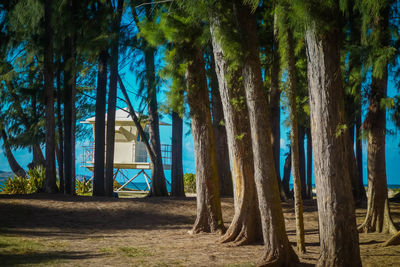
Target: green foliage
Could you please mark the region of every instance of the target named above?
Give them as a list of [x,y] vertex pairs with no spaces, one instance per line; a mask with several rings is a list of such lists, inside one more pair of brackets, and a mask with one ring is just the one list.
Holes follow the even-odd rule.
[[44,168],[40,166],[37,166],[32,169],[30,169],[27,171],[27,175],[29,178],[29,186],[28,191],[34,193],[42,190],[44,184],[45,176],[45,168]]
[[44,184],[45,172],[44,168],[40,167],[36,167],[27,171],[27,176],[25,177],[19,176],[15,176],[5,181],[4,185],[0,189],[6,194],[30,194],[35,193],[42,190]]
[[15,176],[6,180],[3,186],[2,191],[6,194],[26,194],[28,193],[28,189],[29,181],[27,177]]
[[184,177],[184,189],[186,193],[196,193],[196,175],[192,173],[185,173],[183,179]]
[[77,180],[76,181],[76,193],[79,195],[85,195],[92,191],[92,184],[91,180],[87,180],[85,177],[81,180],[83,181]]

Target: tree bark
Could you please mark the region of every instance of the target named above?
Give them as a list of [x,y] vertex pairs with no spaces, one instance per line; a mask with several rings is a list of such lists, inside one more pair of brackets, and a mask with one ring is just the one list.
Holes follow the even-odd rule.
[[64,159],[65,177],[65,181],[64,194],[71,194],[72,168],[73,163],[72,154],[72,105],[74,104],[72,101],[72,85],[73,81],[72,74],[72,68],[74,64],[74,60],[72,54],[72,46],[71,48],[72,37],[70,36],[65,39],[64,60],[64,123],[65,142],[64,155]]
[[171,196],[178,197],[185,197],[183,175],[182,154],[183,129],[183,120],[177,112],[172,112],[172,152],[171,150],[172,155],[171,178]]
[[15,158],[9,145],[8,140],[7,134],[4,128],[4,126],[0,121],[1,135],[2,140],[3,138],[3,143],[4,153],[6,157],[10,167],[13,173],[18,176],[25,177],[26,177],[26,173],[24,169],[19,165]]
[[218,169],[216,159],[216,155],[211,117],[210,107],[203,54],[201,48],[194,48],[189,59],[186,73],[188,102],[192,124],[192,130],[195,152],[196,176],[197,210],[197,217],[191,233],[208,232],[218,232],[222,233],[224,230],[219,191]]
[[286,157],[284,165],[282,183],[282,188],[285,192],[285,194],[288,198],[292,198],[292,194],[289,187],[290,178],[291,170],[291,151],[290,149]]
[[281,189],[280,168],[280,118],[281,120],[280,111],[280,100],[281,92],[279,87],[280,61],[278,46],[278,38],[277,13],[275,13],[274,16],[273,47],[272,55],[271,78],[271,88],[269,102],[270,106],[270,110],[271,132],[272,132],[271,139],[273,151],[277,180],[280,191],[281,199],[285,200],[289,199],[289,195],[285,195],[286,191]]
[[[371,88],[369,99],[369,108],[367,116],[364,122],[364,126],[368,131],[368,151],[367,160],[368,182],[368,206],[365,220],[359,228],[359,232],[378,232],[394,234],[398,232],[393,223],[390,213],[390,208],[388,200],[387,180],[386,171],[385,145],[386,127],[386,107],[381,106],[382,100],[387,97],[388,69],[387,61],[381,76],[372,75]],[[379,37],[379,46],[384,47],[389,45],[390,36],[389,29],[389,4],[380,11],[379,19],[373,20],[372,31]]]
[[119,42],[120,26],[123,8],[123,0],[118,0],[117,9],[112,20],[111,32],[114,36],[111,42],[111,46],[110,48],[111,52],[110,59],[110,78],[109,87],[108,102],[106,136],[106,155],[105,186],[105,194],[109,197],[113,197],[114,159],[115,135],[115,114],[116,110],[117,88],[118,81],[117,78],[118,72],[119,50]]
[[361,262],[355,216],[355,211],[351,188],[350,175],[348,169],[348,163],[346,159],[348,132],[342,129],[345,123],[344,112],[344,92],[341,77],[339,41],[340,35],[337,25],[340,12],[338,7],[334,7],[328,20],[333,21],[329,31],[325,32],[316,26],[316,22],[310,22],[307,27],[306,34],[309,90],[310,102],[311,127],[314,162],[315,180],[317,192],[318,213],[319,217],[321,251],[318,266],[361,266]]
[[242,245],[255,242],[261,238],[261,228],[259,211],[253,207],[258,207],[254,178],[254,171],[251,139],[249,119],[246,104],[242,101],[245,94],[243,85],[239,78],[242,74],[240,68],[233,73],[229,73],[228,67],[230,63],[227,60],[216,34],[221,26],[219,16],[223,13],[211,14],[211,26],[210,26],[215,64],[219,87],[222,103],[229,150],[230,161],[232,168],[232,176],[234,187],[235,214],[227,231],[220,242],[233,242],[238,245]]
[[64,160],[63,156],[64,150],[63,129],[63,124],[61,112],[61,103],[63,102],[61,84],[61,60],[59,60],[59,66],[58,66],[56,82],[57,88],[57,115],[58,139],[58,150],[56,145],[56,153],[58,165],[58,171],[60,187],[60,192],[64,193]]
[[248,6],[244,6],[242,2],[238,0],[238,11],[237,18],[239,22],[243,44],[243,50],[248,52],[244,54],[243,63],[243,78],[249,115],[252,141],[252,146],[254,161],[254,176],[256,184],[265,250],[262,260],[262,264],[278,266],[294,266],[299,260],[290,243],[287,236],[277,181],[272,147],[271,142],[271,135],[269,111],[266,92],[263,87],[259,54],[259,46],[258,42],[256,21],[253,13]]
[[154,53],[155,53],[154,49],[148,47],[145,51],[146,77],[147,85],[148,107],[149,131],[150,141],[150,145],[155,154],[155,161],[151,163],[152,184],[150,190],[148,194],[149,197],[154,196],[168,196],[166,185],[162,160],[161,147],[160,137],[159,130],[159,123],[157,97],[155,76]]
[[312,174],[313,170],[312,165],[313,167],[312,148],[312,144],[311,129],[307,129],[307,197],[308,199],[312,199],[313,198],[312,185]]
[[306,197],[306,171],[305,152],[304,145],[305,133],[305,129],[302,125],[298,125],[298,141],[299,161],[299,170],[301,189],[301,196],[304,200]]
[[93,196],[105,196],[104,178],[105,156],[105,115],[106,103],[107,69],[107,50],[100,51],[98,66],[97,89],[96,97],[95,118],[95,151],[94,168],[93,191]]
[[[306,196],[305,183],[305,176],[304,178],[304,182],[300,175],[306,176],[303,172],[305,168],[300,166],[304,164],[304,128],[300,126],[301,130],[299,135],[297,113],[296,92],[297,88],[296,77],[295,52],[293,32],[289,27],[288,22],[286,31],[287,37],[287,43],[286,60],[288,63],[289,94],[290,122],[291,129],[290,133],[291,145],[292,172],[294,195],[294,199],[296,223],[296,231],[297,249],[301,254],[306,252],[304,236],[304,230],[303,207],[302,198]],[[285,14],[286,18],[287,14]]]
[[228,197],[233,197],[233,189],[232,178],[229,161],[229,152],[228,147],[226,130],[224,124],[224,117],[222,105],[221,98],[218,87],[218,79],[215,70],[215,62],[213,53],[211,53],[211,74],[210,81],[211,89],[212,111],[213,126],[214,132],[215,141],[216,149],[216,153],[220,183],[220,192],[221,196]]
[[54,81],[53,54],[52,37],[53,33],[51,28],[52,22],[52,0],[45,0],[44,11],[44,81],[45,103],[45,112],[46,146],[46,165],[44,187],[44,191],[48,193],[55,193],[58,191],[56,181],[55,152],[55,128],[54,105],[54,89],[53,85]]

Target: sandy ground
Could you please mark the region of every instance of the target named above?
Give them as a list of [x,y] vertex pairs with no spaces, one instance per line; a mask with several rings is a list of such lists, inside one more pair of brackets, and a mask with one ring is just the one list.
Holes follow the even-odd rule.
[[[161,198],[145,199],[141,198],[121,199],[113,199],[39,194],[27,196],[14,196],[0,195],[0,266],[24,265],[81,266],[254,266],[262,254],[264,248],[260,245],[238,247],[218,243],[219,235],[203,234],[192,236],[187,233],[195,219],[196,203],[193,197],[185,199]],[[364,266],[400,266],[400,246],[385,248],[381,247],[382,243],[391,236],[383,234],[360,234],[360,248]],[[301,255],[302,266],[312,266],[318,258],[319,252],[317,213],[315,201],[305,201],[305,225],[307,254]],[[293,203],[284,203],[285,221],[290,241],[295,245],[295,227]],[[227,227],[233,215],[233,206],[232,199],[223,199],[222,204],[224,220]],[[400,228],[400,204],[391,203],[392,213],[395,222]],[[358,224],[362,222],[366,209],[357,209]]]

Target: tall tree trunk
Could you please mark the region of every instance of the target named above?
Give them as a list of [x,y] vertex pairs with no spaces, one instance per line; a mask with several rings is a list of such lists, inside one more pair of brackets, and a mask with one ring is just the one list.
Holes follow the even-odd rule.
[[13,173],[18,176],[24,177],[26,176],[26,172],[25,171],[18,163],[15,158],[9,145],[8,140],[7,134],[5,130],[4,126],[0,121],[1,138],[3,139],[3,143],[4,153],[6,157],[10,167]]
[[185,197],[183,175],[182,154],[183,129],[183,120],[177,112],[172,112],[172,155],[171,178],[171,196],[178,197]]
[[[361,185],[361,189],[360,189],[365,199],[366,197],[366,193],[363,180],[363,151],[362,147],[361,124],[361,109],[362,109],[361,105],[362,105],[360,100],[359,106],[359,110],[360,110],[359,114],[356,115],[356,158],[358,173],[358,184]],[[361,87],[359,93],[361,94]]]
[[253,207],[258,207],[254,178],[253,155],[251,149],[252,145],[251,140],[249,119],[246,104],[238,100],[243,98],[245,94],[243,85],[239,78],[242,74],[240,68],[233,73],[229,73],[228,69],[230,62],[228,62],[216,34],[221,26],[219,16],[225,14],[219,13],[211,15],[211,27],[212,41],[215,64],[219,87],[222,103],[229,150],[230,161],[232,165],[232,177],[234,185],[234,191],[235,213],[230,226],[221,240],[223,242],[233,242],[238,245],[242,245],[252,243],[261,238],[261,228],[259,211]]
[[281,200],[286,200],[290,197],[284,193],[287,191],[282,190],[280,175],[280,123],[280,100],[281,92],[279,86],[280,62],[278,46],[278,33],[277,18],[277,14],[275,11],[274,18],[273,45],[272,57],[271,76],[271,88],[269,101],[270,107],[270,112],[271,130],[272,134],[271,136],[275,167],[278,184],[280,190]]
[[111,46],[110,65],[110,78],[108,100],[107,120],[106,149],[106,155],[105,188],[105,192],[106,196],[111,197],[113,196],[113,187],[114,165],[114,158],[115,136],[115,114],[116,110],[117,88],[118,63],[119,59],[119,42],[120,26],[122,14],[123,4],[124,0],[118,0],[117,9],[112,20],[112,33],[114,37],[111,42]]
[[[366,200],[366,193],[363,182],[362,152],[361,125],[362,101],[362,94],[361,92],[362,82],[361,78],[356,80],[354,85],[356,88],[355,96],[353,97],[354,101],[354,109],[353,124],[355,124],[356,151],[355,155],[355,159],[357,170],[357,174],[359,176],[354,178],[354,183],[357,188],[355,198],[360,204]],[[357,19],[362,16],[354,9],[349,9],[349,19],[351,39],[351,45],[356,46],[361,46],[361,31],[360,33],[361,23]],[[362,70],[361,55],[355,52],[351,52],[349,60],[349,71],[351,76],[354,73],[362,77]],[[352,147],[354,147],[354,135],[351,135],[352,139]],[[349,4],[349,6],[354,6],[354,1],[352,0]],[[352,151],[354,155],[354,151],[352,150]]]
[[291,266],[296,264],[299,260],[290,243],[287,236],[277,181],[272,147],[271,142],[271,135],[269,111],[266,92],[263,87],[259,54],[259,46],[258,42],[256,21],[253,13],[249,7],[242,4],[239,0],[237,18],[239,22],[243,44],[243,50],[248,52],[244,54],[243,65],[243,80],[246,96],[249,115],[252,141],[252,146],[254,161],[254,176],[256,184],[265,250],[262,260],[262,264],[269,264],[279,266]]
[[[361,266],[361,262],[355,216],[355,211],[351,188],[350,175],[348,169],[348,163],[346,159],[348,134],[347,130],[341,130],[341,126],[345,124],[344,111],[344,93],[341,78],[339,40],[340,32],[332,25],[329,32],[322,32],[321,28],[316,28],[316,22],[311,22],[307,27],[306,35],[309,89],[312,141],[314,160],[315,180],[317,192],[318,213],[319,217],[321,251],[318,266]],[[329,20],[336,24],[340,16],[339,7],[335,7]]]
[[215,62],[213,53],[211,53],[211,74],[210,81],[211,89],[212,111],[213,126],[214,132],[215,141],[216,149],[216,153],[220,183],[220,192],[221,196],[229,197],[233,197],[233,187],[232,178],[229,161],[229,151],[228,147],[226,130],[224,124],[224,117],[222,105],[221,98],[218,87],[218,79],[215,70]]
[[45,0],[44,11],[44,61],[44,80],[45,102],[45,111],[46,117],[45,121],[46,137],[46,168],[45,173],[44,191],[48,193],[57,193],[55,158],[55,128],[54,105],[54,90],[53,86],[54,80],[53,57],[52,35],[53,35],[51,26],[52,24],[52,0]]
[[[378,232],[394,234],[398,232],[393,223],[390,213],[390,209],[388,201],[388,196],[386,170],[385,145],[386,127],[386,107],[381,106],[382,100],[387,97],[388,69],[388,61],[386,64],[382,71],[382,75],[379,77],[373,74],[372,77],[369,101],[369,108],[367,116],[364,122],[364,126],[368,131],[368,151],[367,160],[368,182],[368,206],[365,220],[359,228],[359,232]],[[387,4],[380,12],[378,19],[373,21],[372,32],[378,35],[380,47],[386,47],[390,41],[389,24],[389,5]]]
[[218,232],[222,233],[224,230],[224,225],[222,219],[222,215],[219,191],[218,169],[216,159],[216,155],[211,117],[210,107],[203,54],[201,48],[194,48],[191,54],[186,73],[188,102],[192,124],[192,130],[195,152],[196,176],[197,210],[197,216],[196,221],[192,229],[191,233],[208,232]]
[[155,161],[151,163],[152,183],[148,196],[168,196],[162,160],[161,147],[160,137],[159,130],[159,123],[157,97],[157,93],[155,77],[155,73],[154,56],[155,52],[153,48],[148,47],[145,51],[146,77],[147,85],[148,107],[149,129],[150,141],[150,145],[155,154]]
[[59,64],[57,72],[56,84],[57,86],[57,122],[59,142],[58,143],[58,148],[56,152],[58,165],[58,171],[60,186],[60,192],[64,193],[64,164],[63,153],[64,149],[63,132],[63,127],[61,111],[61,104],[63,100],[62,98],[61,79],[61,60],[59,60]]
[[313,170],[312,168],[313,164],[312,149],[312,144],[311,129],[308,128],[307,131],[307,197],[308,199],[312,199],[313,198],[312,185],[312,174]]
[[[291,129],[290,131],[291,147],[292,169],[295,208],[296,226],[296,230],[297,250],[301,253],[305,253],[304,226],[302,198],[306,196],[305,184],[305,176],[304,180],[301,177],[303,171],[300,166],[304,164],[304,127],[300,126],[301,130],[298,130],[298,118],[297,113],[296,92],[297,88],[296,77],[296,70],[294,38],[288,22],[286,28],[287,39],[286,60],[288,63],[289,91],[290,125]],[[287,20],[287,14],[285,14],[285,20]],[[300,159],[302,156],[303,160]]]
[[290,198],[292,197],[292,193],[290,191],[289,184],[290,180],[291,168],[291,151],[290,149],[286,157],[284,165],[282,183],[282,189],[284,190],[287,197]]
[[95,122],[95,149],[94,168],[93,191],[93,196],[105,196],[104,178],[105,156],[105,111],[106,107],[107,65],[107,50],[100,51],[98,67],[97,88],[96,99]]
[[76,0],[69,0],[68,5],[67,14],[71,21],[66,27],[68,35],[65,40],[64,45],[65,49],[64,50],[64,122],[65,144],[64,150],[65,186],[65,194],[73,195],[75,191],[75,171],[74,173],[75,165],[75,128],[76,116],[75,105],[76,83],[75,64],[76,66],[76,44],[75,40],[76,38],[75,19],[74,19],[76,7]]
[[302,125],[298,125],[298,141],[299,161],[299,171],[301,187],[301,196],[303,199],[306,198],[306,171],[305,152],[304,145],[305,133],[305,129]]

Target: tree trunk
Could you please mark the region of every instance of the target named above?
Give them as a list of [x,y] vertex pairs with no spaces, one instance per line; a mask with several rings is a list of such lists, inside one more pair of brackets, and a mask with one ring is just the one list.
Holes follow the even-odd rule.
[[285,160],[283,173],[282,184],[282,188],[285,192],[285,193],[288,198],[292,198],[292,194],[289,187],[290,178],[291,170],[291,150],[289,150]]
[[[352,128],[354,131],[354,123],[355,125],[356,151],[355,156],[355,160],[357,169],[357,173],[358,177],[354,177],[354,183],[357,187],[355,198],[359,203],[366,201],[366,193],[363,182],[362,150],[361,129],[362,100],[362,95],[361,91],[362,83],[362,69],[361,55],[355,52],[351,52],[349,59],[349,69],[350,75],[356,75],[360,76],[360,79],[356,79],[354,83],[349,85],[356,87],[355,97],[353,95],[353,107],[354,113],[352,124]],[[350,33],[351,35],[350,39],[351,45],[356,47],[361,45],[361,37],[362,35],[360,31],[361,25],[360,21],[356,18],[362,17],[356,9],[349,9],[349,15]],[[351,137],[352,141],[351,147],[354,148],[354,133]],[[353,0],[349,2],[349,6],[353,6],[354,2]],[[352,150],[353,154],[354,154],[353,148]]]
[[192,130],[195,152],[196,176],[197,210],[197,216],[196,221],[190,233],[209,232],[218,232],[222,233],[224,230],[219,191],[218,169],[216,159],[216,155],[211,117],[210,107],[203,54],[200,48],[194,48],[191,54],[186,73],[188,102],[192,124]]
[[221,98],[218,87],[218,79],[215,70],[215,63],[214,56],[211,52],[211,74],[210,81],[211,89],[212,109],[212,113],[213,125],[215,141],[216,149],[216,153],[220,183],[220,192],[221,196],[228,197],[233,197],[233,188],[231,170],[230,171],[229,154],[226,130],[224,124],[224,117],[222,105]]
[[387,241],[383,244],[383,246],[387,246],[398,245],[400,244],[400,231],[398,232],[394,235]]
[[114,37],[111,42],[111,46],[110,65],[110,78],[108,100],[107,120],[106,149],[106,156],[105,185],[105,194],[109,197],[113,197],[114,159],[115,135],[115,114],[116,110],[117,88],[118,63],[119,59],[119,42],[120,26],[123,8],[123,0],[118,0],[117,9],[112,20],[112,33]]
[[26,177],[26,173],[24,169],[20,166],[16,160],[8,143],[8,141],[7,134],[5,130],[4,125],[1,125],[2,123],[0,125],[1,131],[1,137],[3,140],[4,153],[6,157],[10,167],[13,173],[18,176],[25,177]]
[[168,196],[166,185],[162,160],[161,147],[159,129],[159,123],[157,97],[155,75],[154,54],[155,52],[153,48],[147,48],[145,51],[146,77],[147,85],[148,107],[149,131],[150,141],[150,145],[155,154],[155,161],[151,163],[152,183],[151,188],[148,194],[149,197],[154,196]]
[[289,195],[285,195],[286,191],[281,189],[282,188],[280,176],[280,123],[280,100],[281,92],[279,86],[280,62],[278,46],[278,35],[277,16],[277,12],[274,15],[273,47],[272,55],[271,78],[271,88],[269,101],[270,107],[270,111],[271,131],[272,133],[271,138],[277,179],[280,190],[281,199],[286,201],[289,197]]
[[73,163],[72,156],[72,99],[72,84],[73,82],[72,77],[72,73],[73,59],[71,51],[71,37],[65,39],[64,60],[64,122],[65,144],[64,152],[65,182],[65,187],[63,192],[66,194],[71,194],[72,168]]
[[183,174],[182,155],[183,128],[183,121],[179,114],[175,112],[172,112],[172,155],[171,178],[171,196],[178,197],[185,197],[184,186]]
[[[62,98],[61,79],[61,66],[58,66],[56,82],[57,88],[57,116],[58,138],[59,136],[58,143],[58,150],[56,145],[56,153],[58,165],[58,171],[60,187],[60,192],[64,193],[64,162],[63,153],[64,149],[63,132],[63,127],[61,111],[61,104],[63,100]],[[61,60],[59,60],[59,65],[61,65]]]
[[253,14],[248,6],[244,6],[239,0],[237,18],[239,22],[243,44],[243,50],[248,52],[244,54],[243,65],[243,80],[246,96],[249,115],[252,141],[252,146],[254,161],[254,176],[256,184],[265,250],[262,260],[262,264],[281,266],[294,266],[299,260],[290,243],[287,236],[277,181],[272,147],[271,142],[271,135],[269,111],[266,92],[263,87],[259,54],[259,46],[258,42],[256,21]]
[[55,128],[54,105],[54,90],[53,86],[54,80],[53,57],[52,35],[53,35],[51,26],[52,22],[52,0],[45,0],[44,11],[44,81],[45,103],[45,112],[46,146],[46,168],[45,173],[44,191],[48,193],[55,193],[58,191],[56,181],[55,152]]
[[230,63],[227,60],[217,37],[216,32],[221,25],[219,15],[223,16],[222,12],[211,16],[211,30],[213,50],[215,61],[215,66],[222,103],[229,150],[230,161],[232,168],[232,177],[234,185],[234,191],[235,213],[230,226],[224,236],[222,237],[221,242],[233,242],[238,245],[242,245],[255,242],[261,238],[261,228],[259,211],[253,207],[258,207],[254,178],[254,171],[249,119],[246,104],[238,100],[243,98],[245,94],[244,88],[242,82],[238,79],[242,76],[240,68],[233,73],[229,73],[228,67]]
[[[386,107],[381,106],[382,100],[387,97],[388,69],[388,63],[382,68],[382,76],[372,75],[371,87],[369,97],[369,108],[367,116],[364,122],[364,126],[368,131],[368,151],[367,160],[368,182],[368,206],[365,220],[359,228],[359,232],[378,232],[394,234],[398,232],[393,223],[390,213],[390,209],[388,199],[385,150],[386,122]],[[386,47],[390,41],[389,24],[389,4],[380,11],[379,19],[373,21],[372,32],[378,35],[380,47]]]
[[105,115],[106,103],[107,69],[107,50],[100,51],[98,67],[97,88],[96,100],[95,121],[95,153],[94,168],[93,191],[93,196],[105,196],[104,178],[105,156]]
[[312,185],[312,174],[313,170],[312,168],[313,164],[312,153],[312,143],[311,130],[309,129],[307,129],[307,197],[308,199],[312,199],[313,198]]
[[[341,77],[339,44],[340,32],[334,30],[333,25],[330,32],[324,32],[318,31],[314,22],[309,23],[306,33],[309,90],[310,102],[311,127],[315,177],[319,218],[321,251],[318,266],[361,266],[361,262],[355,216],[355,211],[351,188],[350,176],[346,156],[347,150],[346,141],[349,137],[347,130],[341,130],[341,126],[345,124],[344,111],[344,92]],[[336,22],[340,16],[339,8],[335,6],[335,12],[332,13],[331,21]]]
[[[364,196],[365,199],[366,197],[366,193],[363,180],[363,157],[362,155],[363,151],[362,147],[361,126],[361,111],[360,113],[356,115],[356,159],[358,171],[358,182],[361,186],[361,191]],[[361,103],[360,101],[359,106],[360,112],[362,108]],[[361,87],[359,93],[361,94]]]
[[[289,94],[290,122],[291,129],[290,133],[291,145],[292,173],[293,180],[294,198],[296,225],[296,230],[297,250],[301,253],[305,253],[304,226],[302,198],[306,196],[305,183],[305,177],[302,180],[301,175],[305,176],[303,165],[304,163],[304,128],[300,126],[301,130],[299,135],[297,114],[296,93],[297,88],[296,79],[296,68],[293,33],[288,24],[287,25],[287,39],[286,60],[288,63]],[[285,14],[286,18],[287,14]]]
[[298,125],[298,141],[299,161],[299,171],[301,187],[301,196],[304,200],[306,197],[306,172],[305,153],[304,145],[305,133],[305,129],[302,125]]

